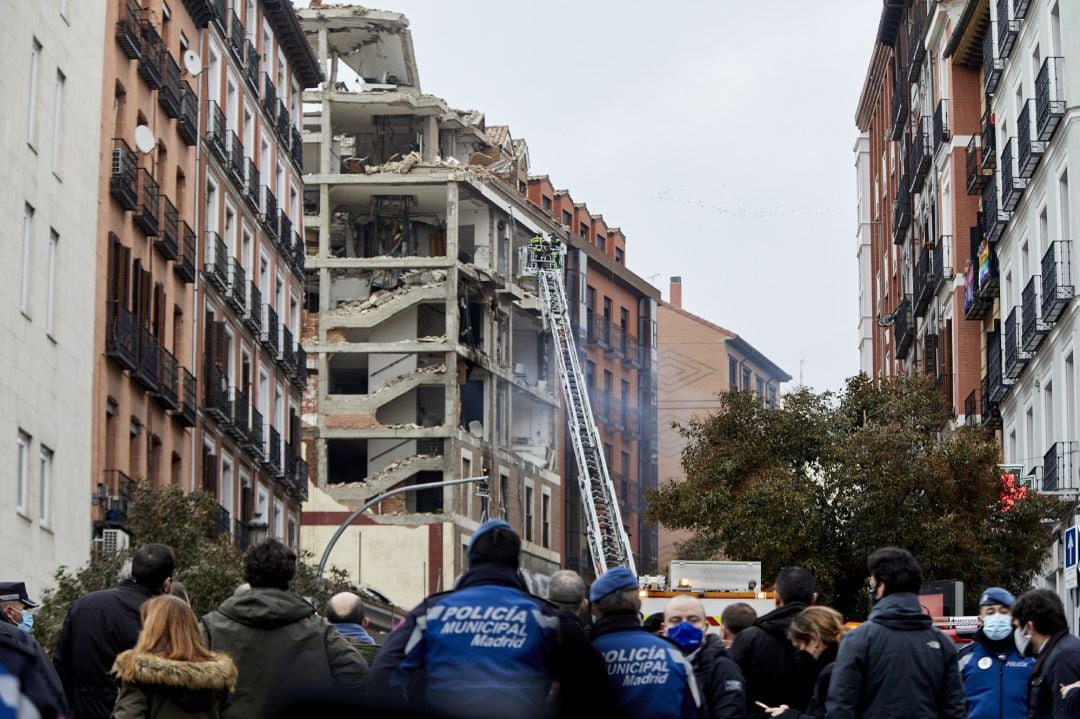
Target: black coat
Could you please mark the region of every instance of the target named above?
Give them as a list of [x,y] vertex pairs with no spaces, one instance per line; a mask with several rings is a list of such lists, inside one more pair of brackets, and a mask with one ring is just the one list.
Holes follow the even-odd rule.
[[689,656],[703,702],[704,715],[710,719],[741,719],[746,716],[745,682],[740,668],[729,655],[721,639],[716,634],[707,634],[698,650]]
[[826,719],[827,715],[826,708],[826,701],[831,680],[836,654],[836,646],[831,646],[822,657],[822,660],[829,656],[828,661],[821,670],[816,680],[814,692],[810,702],[805,711],[790,708],[780,715],[780,719]]
[[811,699],[817,668],[801,661],[787,636],[787,630],[793,618],[808,606],[798,601],[780,607],[758,618],[753,625],[738,633],[730,650],[730,655],[739,665],[746,682],[747,716],[753,719],[767,716],[755,702],[761,702],[773,708],[785,704],[792,707],[806,707]]
[[1076,707],[1080,690],[1073,690],[1065,701],[1061,698],[1060,687],[1080,680],[1080,639],[1069,634],[1068,630],[1063,630],[1050,638],[1039,654],[1028,681],[1028,719],[1070,719],[1080,716],[1080,707]]
[[70,716],[70,710],[59,679],[45,652],[37,641],[27,633],[17,627],[0,620],[0,665],[19,680],[21,693],[30,700],[44,719],[50,719],[59,715]]
[[129,579],[115,588],[92,592],[81,597],[73,603],[63,624],[54,655],[53,662],[74,711],[75,719],[109,719],[118,694],[118,683],[110,673],[117,654],[135,646],[141,629],[140,606],[155,593]]
[[934,627],[929,616],[923,613],[917,596],[912,593],[895,593],[882,598],[872,610],[868,621],[847,634],[841,642],[831,678],[826,705],[829,719],[966,719],[966,701],[954,644],[944,633]]

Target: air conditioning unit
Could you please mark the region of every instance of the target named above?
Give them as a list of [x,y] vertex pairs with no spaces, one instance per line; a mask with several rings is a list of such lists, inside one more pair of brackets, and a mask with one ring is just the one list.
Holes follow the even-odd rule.
[[130,543],[130,536],[126,531],[119,529],[104,529],[102,535],[101,550],[107,553],[116,553],[129,547]]

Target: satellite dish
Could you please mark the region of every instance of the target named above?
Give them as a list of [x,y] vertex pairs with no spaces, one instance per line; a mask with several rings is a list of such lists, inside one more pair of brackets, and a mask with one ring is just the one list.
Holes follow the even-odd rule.
[[156,139],[152,130],[146,125],[140,125],[135,128],[134,136],[137,149],[144,154],[148,154],[156,147]]
[[195,51],[189,50],[183,54],[183,64],[188,74],[192,76],[198,76],[202,70],[201,58]]

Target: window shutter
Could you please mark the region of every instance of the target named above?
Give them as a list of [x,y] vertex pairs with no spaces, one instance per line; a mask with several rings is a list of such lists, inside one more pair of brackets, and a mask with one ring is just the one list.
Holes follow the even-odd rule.
[[118,289],[119,276],[118,263],[118,249],[119,241],[114,233],[109,233],[108,266],[108,276],[107,280],[108,294],[111,309],[111,303],[118,299],[119,294]]
[[227,355],[228,345],[228,339],[225,330],[225,321],[214,322],[214,330],[216,337],[215,341],[216,345],[216,354],[214,358],[216,364],[223,372],[226,376],[230,375],[230,366],[229,359]]
[[140,325],[146,327],[150,325],[151,319],[152,277],[150,271],[143,269],[138,277],[141,285],[140,294],[140,303],[138,308]]
[[218,337],[215,328],[218,323],[208,317],[206,324],[205,335],[205,350],[204,359],[208,376],[215,366],[215,362],[218,355],[217,343]]
[[131,250],[118,242],[117,249],[117,265],[118,271],[117,278],[117,300],[126,307],[130,308],[131,266]]
[[300,428],[299,417],[294,407],[289,409],[289,443],[293,445],[294,448],[298,448],[300,441]]
[[165,319],[166,299],[163,283],[154,283],[153,306],[153,333],[159,340],[164,341],[165,337]]

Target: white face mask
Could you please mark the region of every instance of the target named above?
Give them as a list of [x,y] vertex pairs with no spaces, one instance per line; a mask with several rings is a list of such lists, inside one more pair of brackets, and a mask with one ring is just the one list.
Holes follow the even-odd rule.
[[1023,627],[1016,627],[1013,632],[1014,642],[1020,655],[1024,657],[1028,656],[1027,651],[1031,641],[1031,635],[1024,633]]

